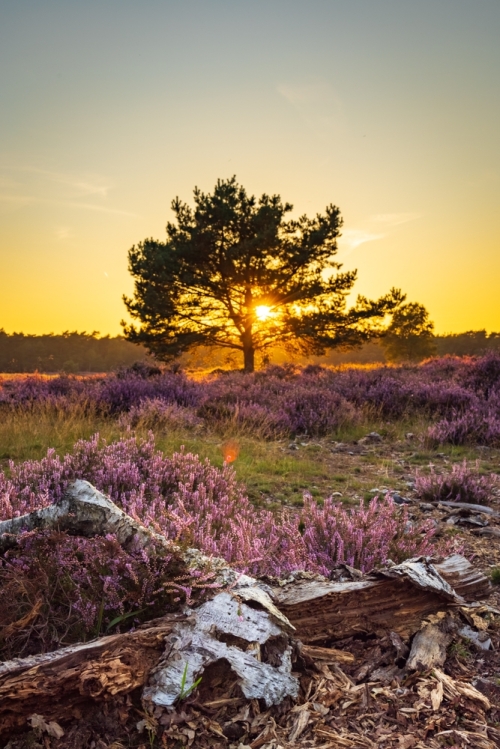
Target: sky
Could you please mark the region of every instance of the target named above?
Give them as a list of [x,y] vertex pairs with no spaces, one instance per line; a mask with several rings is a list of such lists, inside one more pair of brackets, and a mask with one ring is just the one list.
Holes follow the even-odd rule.
[[376,299],[395,285],[427,308],[439,334],[484,328],[500,332],[500,0],[135,0],[0,0],[0,329],[36,334],[74,330],[116,335],[126,314],[121,295],[133,293],[133,281],[127,269],[128,248],[149,236],[163,240],[174,196],[191,203],[194,186],[210,193],[218,178],[237,177],[250,194],[275,193],[294,205],[294,215],[322,213],[328,204],[338,205],[345,220],[337,258],[348,269],[359,269],[354,291]]

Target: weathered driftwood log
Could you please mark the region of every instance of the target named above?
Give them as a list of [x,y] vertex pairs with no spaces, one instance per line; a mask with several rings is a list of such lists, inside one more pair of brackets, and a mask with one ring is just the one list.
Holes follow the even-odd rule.
[[78,715],[78,710],[94,700],[129,692],[143,685],[151,668],[158,662],[165,648],[165,639],[172,631],[181,614],[167,618],[153,627],[125,634],[103,637],[89,643],[69,646],[52,653],[17,659],[0,664],[0,736],[4,736],[17,727],[27,726],[27,718],[34,713],[42,714],[47,720],[63,721]]
[[489,582],[459,555],[433,567],[427,559],[411,560],[383,571],[367,579],[343,583],[302,579],[273,590],[278,607],[270,599],[266,586],[229,568],[223,560],[209,559],[196,550],[181,551],[178,547],[130,518],[87,482],[78,481],[70,488],[60,503],[35,513],[0,524],[0,551],[15,546],[17,533],[24,529],[57,527],[84,536],[113,533],[126,548],[135,537],[145,547],[153,541],[177,553],[186,568],[210,565],[224,590],[200,606],[125,635],[115,635],[47,654],[0,664],[0,734],[5,735],[35,712],[61,722],[82,704],[93,699],[103,699],[141,687],[143,698],[157,705],[171,706],[211,663],[221,659],[229,664],[245,697],[262,698],[270,705],[297,693],[297,681],[291,673],[290,632],[309,647],[309,656],[328,662],[339,658],[339,651],[316,647],[358,632],[394,631],[405,638],[419,631],[422,620],[430,614],[465,604],[469,600],[480,598],[488,592]]
[[404,640],[418,631],[424,618],[448,607],[483,598],[488,595],[490,585],[488,579],[474,568],[463,556],[454,555],[440,564],[432,565],[425,559],[411,560],[383,571],[374,577],[360,581],[341,583],[300,580],[273,589],[273,594],[279,608],[296,628],[295,636],[306,644],[312,644],[338,640],[357,633],[371,633],[384,630],[396,631]]
[[163,545],[172,546],[165,538],[135,521],[87,481],[78,480],[69,486],[62,499],[58,502],[26,515],[0,522],[0,554],[16,545],[18,533],[25,530],[56,528],[81,536],[90,536],[114,534],[121,545],[126,549],[135,538],[142,547],[154,541]]
[[268,705],[281,702],[285,697],[297,695],[298,683],[291,673],[290,635],[294,628],[273,603],[264,586],[252,578],[236,573],[223,560],[207,558],[195,549],[185,551],[133,520],[87,482],[77,480],[59,503],[31,514],[0,524],[0,549],[13,548],[20,530],[55,527],[86,536],[113,533],[126,548],[134,539],[145,547],[153,541],[175,553],[187,573],[191,567],[209,567],[218,583],[225,588],[195,610],[186,608],[182,614],[163,618],[158,625],[127,634],[101,638],[93,642],[64,648],[56,652],[0,664],[0,734],[4,735],[16,726],[23,725],[31,714],[36,712],[48,720],[70,718],[74,709],[92,699],[103,699],[142,687],[144,699],[158,705],[171,706],[209,665],[219,660],[229,663],[238,684],[246,698],[263,698]]

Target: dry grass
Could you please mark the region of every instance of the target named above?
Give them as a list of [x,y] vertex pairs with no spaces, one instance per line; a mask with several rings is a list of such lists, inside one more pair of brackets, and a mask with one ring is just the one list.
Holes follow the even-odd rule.
[[[224,431],[214,432],[206,428],[181,428],[154,429],[158,447],[169,455],[183,447],[219,466],[223,463],[223,445],[229,440],[237,442],[240,449],[234,465],[237,476],[244,484],[253,503],[276,507],[283,504],[301,505],[304,491],[309,491],[315,498],[323,498],[336,491],[344,502],[356,502],[369,496],[372,489],[394,489],[404,494],[415,469],[426,470],[431,463],[444,469],[454,462],[479,459],[483,472],[500,471],[500,451],[491,449],[446,447],[433,449],[426,447],[423,437],[427,424],[423,421],[383,423],[370,420],[324,439],[267,441],[258,434],[237,430],[229,423]],[[42,458],[51,446],[60,456],[70,451],[77,440],[89,438],[97,432],[110,443],[131,433],[116,419],[104,416],[86,405],[63,410],[40,404],[31,409],[3,410],[0,415],[0,466],[8,470],[8,462]],[[382,435],[382,442],[359,444],[358,439],[375,430]],[[135,432],[143,437],[149,431],[139,427]],[[415,435],[411,440],[404,437],[409,431]]]

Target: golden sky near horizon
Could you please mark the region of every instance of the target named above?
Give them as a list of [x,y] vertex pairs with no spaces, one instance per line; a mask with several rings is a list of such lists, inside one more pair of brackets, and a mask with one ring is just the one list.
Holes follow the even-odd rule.
[[294,205],[296,214],[321,212],[329,202],[339,206],[345,221],[337,260],[359,271],[355,292],[376,298],[394,286],[404,289],[409,299],[426,305],[439,333],[485,328],[500,332],[500,3],[496,0],[335,0],[105,0],[96,4],[77,0],[0,0],[0,327],[9,332],[43,333],[75,330],[117,334],[126,311],[120,297],[134,288],[127,270],[127,249],[146,237],[164,238],[172,197],[190,201],[194,185],[211,192],[216,180],[234,175],[252,194],[277,193]]

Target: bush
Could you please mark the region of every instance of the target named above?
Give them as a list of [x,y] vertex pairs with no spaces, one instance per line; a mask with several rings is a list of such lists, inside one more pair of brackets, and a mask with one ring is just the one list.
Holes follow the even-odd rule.
[[347,509],[329,499],[321,506],[306,494],[304,508],[299,514],[286,510],[278,515],[253,507],[230,466],[226,464],[220,469],[192,454],[180,452],[169,458],[156,449],[153,434],[147,439],[128,438],[108,445],[96,435],[92,440],[78,442],[72,453],[60,458],[50,449],[44,459],[10,466],[10,477],[0,474],[0,519],[18,516],[47,505],[61,498],[69,482],[79,477],[91,482],[134,518],[171,539],[187,546],[195,546],[208,554],[222,557],[239,569],[253,573],[279,575],[300,568],[328,574],[334,564],[347,561],[365,570],[384,562],[387,555],[396,560],[415,553],[427,553],[431,531],[427,524],[418,525],[411,534],[406,508],[400,509],[388,498],[382,502],[375,498],[367,508]]
[[494,475],[487,476],[479,474],[477,462],[472,468],[465,459],[462,464],[453,465],[451,472],[441,474],[437,474],[432,466],[430,476],[416,474],[415,485],[415,491],[421,499],[433,502],[446,501],[463,502],[475,504],[487,504],[493,490],[498,484],[498,477]]
[[[172,587],[166,588],[162,583],[172,577],[173,558],[159,549],[149,549],[147,554],[139,549],[125,552],[114,536],[88,538],[74,537],[55,530],[25,533],[20,536],[17,548],[6,553],[0,561],[0,639],[5,641],[2,657],[11,657],[52,650],[61,645],[101,635],[116,618],[130,624],[141,619],[141,615],[147,609],[149,618],[160,615],[173,608],[173,600],[178,594]],[[19,626],[19,620],[24,620],[24,626]]]
[[194,409],[178,405],[177,403],[169,403],[159,398],[142,400],[137,406],[133,405],[128,412],[121,414],[119,421],[120,426],[132,429],[140,428],[149,430],[153,429],[168,430],[196,428],[203,425],[203,420],[198,417]]
[[[152,434],[148,439],[128,438],[109,445],[97,436],[77,443],[71,453],[60,458],[50,449],[44,459],[10,466],[10,477],[0,472],[0,520],[30,512],[60,499],[69,483],[77,478],[88,479],[134,518],[184,547],[195,546],[208,555],[222,557],[238,570],[258,575],[284,576],[298,569],[329,575],[335,566],[344,562],[366,571],[385,563],[388,558],[398,562],[409,556],[434,553],[432,522],[411,523],[406,506],[400,509],[388,496],[350,510],[328,498],[322,505],[306,494],[302,511],[284,510],[278,514],[254,508],[229,465],[218,468],[192,454],[181,451],[168,458],[156,449]],[[113,536],[80,539],[55,530],[21,534],[18,546],[0,558],[0,634],[5,642],[4,657],[56,647],[65,642],[96,636],[118,618],[119,627],[154,616],[215,586],[209,568],[202,572],[195,570],[180,580],[176,558],[157,548],[123,550]]]
[[[133,412],[127,423],[139,423],[144,408],[144,422],[155,426],[164,419],[170,424],[179,419],[189,428],[196,423],[187,412],[175,411],[175,407],[190,409],[210,427],[219,430],[231,427],[269,439],[305,433],[317,437],[333,434],[345,426],[358,423],[364,414],[390,420],[422,415],[435,421],[429,433],[430,440],[455,443],[476,442],[495,445],[500,444],[500,354],[491,353],[481,358],[463,359],[446,357],[417,365],[339,371],[313,365],[302,369],[290,365],[282,367],[272,366],[252,374],[234,372],[197,381],[186,377],[182,372],[162,371],[147,364],[135,365],[112,376],[81,378],[67,376],[49,379],[34,376],[0,381],[0,407],[28,409],[39,403],[64,410],[85,409],[116,417]],[[173,407],[168,417],[160,415],[162,403]],[[154,404],[146,416],[148,400]]]
[[428,428],[427,436],[431,443],[447,443],[455,445],[476,444],[491,446],[500,446],[500,415],[499,400],[498,396],[486,404],[480,404],[463,414],[455,414],[450,418],[442,420]]

